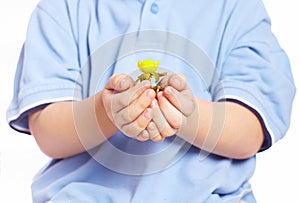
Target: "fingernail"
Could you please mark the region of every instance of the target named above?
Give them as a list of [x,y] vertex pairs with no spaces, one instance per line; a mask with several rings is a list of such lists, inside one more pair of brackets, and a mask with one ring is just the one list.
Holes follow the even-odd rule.
[[179,80],[180,79],[174,78],[172,80],[173,86],[178,87],[180,87],[180,83],[181,84]]
[[169,86],[165,88],[164,92],[168,94],[171,94],[172,92],[172,88]]
[[161,98],[163,93],[162,92],[158,92],[156,96],[157,98]]
[[143,131],[141,135],[142,135],[143,138],[149,138],[149,134],[145,131]]
[[154,98],[155,96],[155,92],[153,90],[149,89],[146,94],[148,98]]
[[150,81],[146,80],[143,80],[141,83],[142,88],[143,87],[147,87],[146,88],[150,87],[151,83],[150,85]]
[[156,107],[157,105],[157,100],[155,98],[151,103],[151,107]]
[[125,79],[121,79],[120,83],[119,84],[120,89],[123,89],[125,86],[126,88],[127,80]]
[[144,112],[144,116],[148,119],[150,120],[152,118],[151,114],[151,110],[149,109],[148,109]]

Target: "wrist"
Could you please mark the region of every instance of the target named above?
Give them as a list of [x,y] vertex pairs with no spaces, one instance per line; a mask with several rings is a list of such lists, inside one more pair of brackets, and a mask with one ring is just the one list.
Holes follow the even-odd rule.
[[97,119],[97,122],[100,129],[103,135],[107,138],[111,137],[114,134],[118,131],[118,129],[114,123],[112,119],[111,111],[108,110],[110,109],[106,109],[104,105],[104,95],[103,93],[104,89],[96,94],[95,95],[93,99],[94,106],[95,112],[94,112]]

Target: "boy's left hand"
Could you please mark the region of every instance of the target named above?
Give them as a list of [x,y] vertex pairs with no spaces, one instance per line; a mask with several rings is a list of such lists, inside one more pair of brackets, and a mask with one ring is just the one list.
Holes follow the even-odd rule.
[[163,91],[158,93],[156,99],[152,102],[151,106],[153,115],[152,121],[148,124],[147,131],[151,140],[158,142],[162,141],[167,137],[171,136],[181,131],[181,129],[187,125],[187,118],[194,112],[196,107],[196,103],[195,98],[187,84],[186,79],[183,75],[178,74],[174,74],[162,79],[159,85],[164,89]]

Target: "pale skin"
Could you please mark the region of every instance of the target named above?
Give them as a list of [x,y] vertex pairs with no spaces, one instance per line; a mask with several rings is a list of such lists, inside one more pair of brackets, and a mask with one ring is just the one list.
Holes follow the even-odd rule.
[[163,142],[165,138],[176,134],[193,145],[209,152],[229,158],[240,159],[248,158],[256,154],[263,142],[263,133],[260,121],[250,110],[239,104],[232,102],[209,102],[194,96],[186,83],[184,76],[176,74],[165,77],[160,84],[165,90],[156,94],[151,88],[150,82],[146,81],[136,84],[130,76],[123,74],[116,74],[111,77],[104,88],[93,96],[82,101],[67,101],[54,103],[31,114],[29,118],[29,127],[42,151],[49,156],[55,158],[63,158],[72,156],[97,146],[112,136],[119,130],[129,137],[141,141],[151,140],[157,142]]

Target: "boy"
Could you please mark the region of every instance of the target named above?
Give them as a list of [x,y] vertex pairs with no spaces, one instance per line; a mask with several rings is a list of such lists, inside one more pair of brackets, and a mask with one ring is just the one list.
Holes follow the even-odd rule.
[[[33,202],[241,202],[256,202],[248,182],[255,168],[255,154],[268,148],[276,141],[283,137],[289,125],[289,120],[295,89],[287,57],[271,32],[269,19],[260,0],[246,1],[123,1],[72,0],[60,1],[42,0],[33,12],[16,74],[14,98],[8,112],[9,123],[15,129],[33,135],[42,151],[54,159],[35,178],[32,188]],[[148,80],[135,84],[134,73],[137,61],[145,58],[159,59],[162,68],[167,69],[170,74],[160,81],[163,91],[156,93]],[[199,60],[201,65],[195,65]]]

